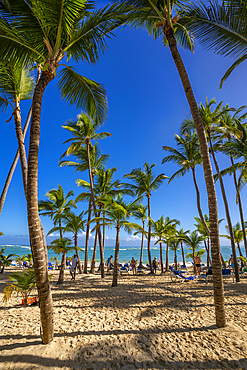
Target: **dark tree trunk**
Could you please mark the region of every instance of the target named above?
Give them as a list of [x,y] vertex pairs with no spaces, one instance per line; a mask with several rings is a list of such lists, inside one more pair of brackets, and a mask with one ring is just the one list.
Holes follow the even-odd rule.
[[[138,267],[141,268],[145,267],[143,265],[143,255],[144,239],[144,233],[142,233],[141,249],[140,254],[140,262]],[[145,227],[145,221],[143,221],[143,230]]]
[[164,273],[163,259],[162,248],[162,244],[160,241],[160,254],[161,268],[161,273]]
[[210,133],[208,133],[209,140],[211,151],[211,152],[214,162],[216,170],[220,183],[221,191],[224,203],[226,216],[229,230],[232,251],[234,263],[235,273],[236,282],[239,282],[240,280],[238,268],[238,264],[237,259],[235,243],[234,238],[234,234],[231,221],[228,204],[227,200],[224,186],[223,181],[215,155],[211,139]]
[[217,200],[213,176],[206,137],[202,121],[200,115],[197,103],[195,99],[185,67],[178,51],[176,41],[172,27],[164,28],[164,33],[167,39],[172,55],[174,61],[180,76],[183,86],[191,111],[197,132],[199,140],[203,166],[206,185],[207,189],[209,210],[210,226],[210,232],[213,276],[214,297],[216,321],[217,327],[222,327],[226,326],[224,302],[224,293],[220,255],[220,243],[219,239],[218,216]]
[[183,261],[183,265],[186,266],[185,258],[184,253],[183,245],[182,242],[180,242],[181,246],[182,255]]
[[64,273],[66,266],[66,252],[63,252],[62,258],[60,271],[59,276],[57,283],[58,284],[63,284],[64,280]]
[[167,242],[166,257],[166,266],[165,271],[169,271],[169,242]]
[[96,258],[97,244],[98,234],[97,230],[98,230],[97,228],[95,234],[94,247],[92,261],[91,266],[90,273],[95,274],[95,262]]
[[38,157],[40,133],[40,125],[41,105],[44,91],[49,82],[52,80],[52,76],[47,72],[43,72],[41,77],[36,86],[33,98],[33,109],[31,122],[28,163],[27,192],[27,199],[28,221],[30,240],[32,250],[35,273],[37,287],[39,298],[42,333],[42,340],[44,344],[47,344],[53,340],[54,329],[53,318],[53,306],[51,290],[48,275],[48,266],[46,256],[47,252],[43,243],[43,237],[41,228],[41,224],[39,216],[38,203],[37,179],[38,173]]
[[117,231],[116,240],[115,250],[114,267],[113,274],[113,278],[112,287],[113,287],[117,286],[118,280],[118,268],[119,250],[119,240],[120,226],[118,226],[116,227]]
[[78,247],[77,243],[78,239],[77,234],[76,232],[74,238],[75,243],[76,253],[78,260],[78,264],[79,274],[82,274],[83,273],[80,259],[79,255],[79,251],[77,249],[77,245]]
[[91,219],[91,198],[89,202],[88,217],[88,221],[86,231],[86,236],[85,247],[85,251],[84,268],[84,273],[87,274],[87,269],[88,253],[89,238],[90,226],[89,222]]

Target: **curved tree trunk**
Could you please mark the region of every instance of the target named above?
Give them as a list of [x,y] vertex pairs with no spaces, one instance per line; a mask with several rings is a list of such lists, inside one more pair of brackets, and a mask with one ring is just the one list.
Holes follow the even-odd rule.
[[183,245],[182,242],[180,242],[182,254],[183,261],[183,265],[186,266],[185,258],[184,253]]
[[120,226],[118,226],[116,227],[117,231],[116,240],[115,250],[114,267],[113,274],[113,278],[112,287],[113,287],[117,286],[118,278],[118,268],[119,250],[119,242]]
[[178,51],[176,41],[172,27],[164,27],[164,33],[167,39],[172,55],[174,61],[180,76],[191,111],[197,132],[199,140],[203,166],[206,185],[207,189],[209,210],[210,226],[210,232],[213,276],[214,297],[216,321],[217,327],[222,327],[226,326],[224,302],[224,293],[220,255],[219,227],[218,226],[218,214],[217,201],[213,176],[206,137],[203,125],[198,108],[185,67]]
[[66,252],[63,252],[61,263],[61,266],[59,276],[57,283],[58,284],[63,284],[64,280],[64,273],[66,266]]
[[[95,214],[95,217],[97,217],[95,198],[94,196],[93,181],[91,166],[90,157],[89,146],[89,142],[87,142],[87,146],[88,162],[89,176],[90,180],[91,198]],[[104,251],[102,243],[102,239],[101,232],[99,224],[99,222],[97,222],[98,236],[99,240],[100,256],[100,262],[101,278],[103,278],[105,277],[104,266]]]
[[88,221],[86,231],[85,249],[84,268],[84,273],[87,274],[87,269],[88,253],[89,237],[90,227],[89,222],[91,219],[91,198],[89,202],[88,217]]
[[148,255],[150,268],[150,273],[153,274],[152,262],[151,255],[151,221],[150,223],[151,218],[151,214],[150,199],[150,195],[147,195],[148,203],[148,243],[147,247],[148,251]]
[[98,234],[97,230],[98,230],[97,228],[95,234],[94,247],[92,261],[91,266],[90,273],[95,274],[95,262],[96,258],[97,244]]
[[196,190],[197,198],[197,206],[199,215],[202,223],[204,227],[207,232],[208,235],[210,235],[210,232],[203,216],[200,203],[200,195],[198,185],[196,179],[195,172],[195,168],[192,168],[192,170],[193,178]]
[[204,243],[207,255],[207,267],[208,269],[211,264],[210,256],[208,247],[207,246],[207,242],[208,241],[204,240]]
[[234,234],[231,221],[228,204],[227,200],[224,186],[223,181],[215,155],[210,135],[210,133],[208,133],[211,152],[214,162],[216,170],[220,183],[221,191],[224,203],[226,216],[229,230],[232,251],[234,263],[235,273],[236,282],[239,282],[240,280],[238,268],[238,264],[237,259],[236,250],[234,238]]
[[[243,238],[246,255],[247,258],[247,242],[246,237],[245,224],[243,212],[242,202],[239,190],[238,189],[236,173],[236,171],[235,170],[233,174],[234,178],[234,182],[237,194],[237,196],[239,208],[240,217],[242,229],[243,234]],[[232,157],[230,157],[231,159],[231,164],[234,165],[234,162]]]
[[[143,255],[144,239],[144,233],[142,233],[141,249],[140,254],[140,262],[138,267],[141,268],[145,267],[143,265]],[[145,227],[145,221],[143,221],[143,231]]]
[[161,268],[161,273],[164,273],[163,259],[162,248],[162,244],[160,241],[160,254]]
[[41,222],[39,217],[38,202],[37,180],[38,174],[38,157],[40,133],[40,125],[41,105],[44,91],[49,82],[52,80],[52,76],[47,72],[43,72],[42,75],[37,84],[34,92],[30,136],[28,162],[27,193],[27,201],[28,221],[30,240],[32,250],[35,273],[37,287],[39,298],[41,319],[42,335],[42,340],[44,344],[47,344],[53,340],[54,329],[53,318],[53,306],[51,290],[48,275],[48,267],[45,249],[43,243],[43,237],[41,227]]

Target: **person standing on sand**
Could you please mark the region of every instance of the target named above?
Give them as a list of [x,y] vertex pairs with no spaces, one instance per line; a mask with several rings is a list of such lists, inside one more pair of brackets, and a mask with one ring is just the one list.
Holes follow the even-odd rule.
[[107,274],[111,273],[110,272],[110,268],[113,267],[112,260],[113,256],[111,255],[108,259],[106,263],[107,267]]
[[232,253],[228,263],[229,267],[234,268],[234,261]]
[[75,281],[76,271],[77,266],[78,262],[78,259],[76,254],[74,254],[74,257],[72,259],[72,265],[70,271],[70,275],[71,273],[72,278],[71,280]]
[[155,256],[154,259],[152,263],[154,272],[156,275],[157,265],[158,267],[157,259]]
[[199,254],[198,252],[196,257],[194,257],[194,263],[196,267],[196,274],[197,276],[197,272],[199,276],[201,272],[201,259]]
[[136,262],[133,256],[131,262],[131,263],[133,274],[134,276],[136,273],[136,265],[137,267]]

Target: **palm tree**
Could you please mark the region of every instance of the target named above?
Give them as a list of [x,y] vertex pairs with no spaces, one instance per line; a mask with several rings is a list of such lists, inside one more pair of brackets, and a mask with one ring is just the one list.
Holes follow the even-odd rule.
[[[59,166],[62,167],[67,166],[75,168],[75,172],[79,171],[83,172],[89,169],[88,153],[86,147],[81,147],[75,152],[72,153],[76,157],[77,161],[72,161],[64,160],[60,161]],[[97,143],[90,146],[90,162],[92,174],[93,182],[96,171],[101,168],[105,165],[110,156],[102,153],[102,151]],[[91,187],[90,189],[90,194],[81,193],[76,197],[76,202],[83,201],[87,200],[89,202],[88,215],[88,220],[86,229],[85,246],[84,271],[87,275],[88,248],[89,241],[90,227],[89,222],[91,218]],[[76,182],[78,186],[84,185],[85,184],[84,180],[77,179]],[[95,251],[93,260],[95,264],[95,262],[97,243],[97,234],[95,240]],[[93,274],[94,268],[92,264],[90,273],[91,271]],[[67,151],[61,156],[64,157],[67,153]]]
[[106,117],[107,107],[105,90],[102,85],[78,74],[74,68],[63,63],[63,69],[59,70],[62,59],[88,62],[94,65],[99,59],[99,55],[106,50],[106,38],[122,21],[121,17],[126,11],[126,7],[118,4],[92,11],[94,3],[81,0],[64,4],[64,0],[57,0],[45,2],[38,0],[31,2],[15,1],[9,0],[0,3],[0,40],[1,44],[0,61],[6,61],[11,64],[24,63],[41,64],[42,74],[36,86],[33,97],[28,160],[27,197],[28,220],[30,239],[34,261],[34,265],[41,312],[42,342],[46,344],[53,340],[53,307],[50,286],[48,279],[48,266],[41,228],[37,222],[39,218],[37,185],[41,106],[44,92],[48,84],[58,75],[58,86],[64,99],[71,104],[75,104],[77,109],[84,106],[90,115],[101,123]]
[[162,163],[171,162],[175,163],[179,166],[179,170],[174,173],[170,178],[168,184],[176,177],[184,176],[187,172],[192,171],[193,179],[196,191],[197,197],[197,206],[199,215],[202,222],[209,235],[209,230],[207,225],[204,219],[200,203],[200,194],[198,186],[196,179],[195,166],[197,165],[201,165],[202,159],[199,146],[198,137],[196,133],[195,129],[188,129],[185,134],[180,136],[175,133],[175,139],[178,149],[173,148],[168,146],[163,146],[163,150],[167,150],[170,154],[163,158]]
[[58,284],[63,284],[64,280],[64,272],[66,265],[66,253],[76,248],[73,246],[71,246],[72,243],[70,239],[66,238],[60,238],[52,241],[50,246],[48,246],[48,249],[52,249],[56,254],[58,254],[62,253],[62,257],[60,270],[59,277],[57,283]]
[[5,268],[5,267],[10,266],[10,265],[12,261],[12,257],[17,255],[13,254],[10,254],[6,256],[4,254],[0,254],[0,264],[2,267],[0,273],[3,273]]
[[[95,217],[99,217],[96,213],[96,204],[94,195],[93,178],[90,159],[90,154],[91,140],[98,140],[112,135],[108,132],[98,133],[97,135],[96,131],[98,124],[90,117],[85,113],[81,113],[77,122],[71,122],[63,126],[66,129],[71,133],[73,137],[64,142],[73,142],[67,150],[67,154],[70,154],[79,150],[81,146],[85,146],[87,148],[88,166],[91,194],[91,199],[95,213]],[[100,254],[100,259],[101,277],[104,278],[104,251],[102,243],[101,233],[100,228],[97,228],[99,238]]]
[[20,292],[24,300],[24,305],[28,304],[27,303],[27,299],[28,297],[35,288],[36,287],[35,272],[34,270],[30,269],[29,269],[22,272],[18,272],[12,273],[9,277],[10,282],[8,282],[6,287],[5,287],[3,291],[4,295],[4,299],[2,300],[7,301],[12,296],[13,292],[17,292],[17,294]]
[[224,305],[224,292],[220,256],[220,245],[218,223],[218,213],[217,200],[212,170],[207,142],[205,132],[198,108],[186,70],[177,48],[177,40],[183,46],[188,46],[192,51],[193,47],[191,42],[190,35],[184,25],[184,19],[179,20],[178,13],[173,18],[173,13],[177,11],[182,2],[174,0],[121,0],[132,7],[131,11],[127,14],[127,23],[135,27],[141,27],[148,30],[149,34],[153,34],[154,38],[162,37],[164,44],[169,46],[172,56],[182,82],[186,97],[189,104],[198,135],[207,190],[210,221],[212,255],[213,257],[213,270],[214,278],[213,282],[216,319],[216,323],[218,327],[223,327],[226,325]]
[[164,180],[169,178],[163,173],[155,177],[153,170],[154,164],[150,165],[146,162],[144,165],[144,169],[138,168],[132,170],[131,173],[124,175],[124,178],[128,178],[134,182],[134,184],[130,184],[129,187],[135,193],[138,198],[145,194],[147,198],[148,204],[148,253],[150,269],[150,272],[153,273],[152,264],[150,244],[151,240],[151,225],[150,221],[151,219],[151,215],[150,198],[152,191],[156,191],[160,187]]
[[62,221],[61,223],[62,218],[66,213],[70,211],[72,207],[76,208],[77,206],[75,201],[71,199],[67,199],[75,194],[73,191],[69,191],[69,193],[65,196],[62,186],[58,184],[58,189],[53,189],[47,192],[46,195],[49,199],[48,201],[42,201],[44,200],[39,201],[39,210],[41,215],[48,216],[53,220],[55,227],[58,223],[60,232],[60,238],[63,239],[62,226]]
[[[209,235],[206,230],[203,223],[200,221],[202,220],[197,217],[194,217],[197,222],[197,223],[193,225],[196,227],[196,231],[198,231],[200,235],[202,235],[204,238],[204,243],[207,254],[207,267],[211,266],[210,251],[210,242]],[[209,228],[209,220],[207,215],[205,213],[204,218]]]
[[23,183],[25,195],[27,190],[27,158],[24,140],[31,116],[30,113],[23,131],[22,129],[20,107],[21,101],[25,100],[32,99],[34,88],[34,79],[29,68],[23,68],[23,65],[11,65],[2,63],[4,64],[0,64],[0,110],[6,110],[9,105],[12,111],[12,116],[6,121],[9,122],[13,116],[14,117],[17,140],[18,140],[18,150],[13,165],[11,166],[11,170],[8,176],[1,195],[0,202],[0,215],[2,210],[10,183],[19,158],[21,158],[21,166]]
[[[204,239],[205,238],[201,235],[199,235],[195,230],[188,235],[185,235],[183,240],[186,245],[190,247],[189,249],[192,251],[192,254],[187,254],[187,258],[190,257],[193,259],[194,262],[195,253],[199,248],[200,244]],[[194,265],[194,273],[196,272],[195,267],[195,262]]]
[[145,206],[145,207],[141,204],[139,204],[137,209],[134,213],[133,211],[133,216],[142,221],[142,229],[141,231],[137,231],[133,234],[136,235],[139,233],[141,233],[142,234],[141,245],[140,257],[139,268],[143,268],[143,254],[144,240],[144,236],[147,236],[147,234],[145,230],[145,222],[147,218],[147,214],[148,206]]
[[[240,258],[241,257],[243,257],[240,246],[240,244],[243,239],[243,232],[240,226],[240,224],[238,221],[234,227],[233,225],[234,237],[235,241],[237,244],[238,249]],[[229,235],[221,235],[229,239],[230,239]],[[229,234],[229,229],[227,225],[226,224],[226,229],[228,232]],[[241,267],[243,267],[243,263],[241,258]]]
[[174,260],[175,264],[175,268],[176,270],[178,269],[177,260],[177,251],[179,250],[179,246],[180,240],[175,237],[176,238],[171,238],[169,245],[169,249],[173,251],[174,251],[175,256]]
[[[159,239],[158,240],[155,244],[155,245],[159,243],[160,247],[160,253],[161,269],[161,273],[164,273],[163,261],[162,248],[162,244],[163,238],[167,237],[170,233],[174,231],[175,233],[175,228],[179,221],[174,219],[169,220],[169,217],[166,217],[164,221],[163,214],[160,219],[155,222],[153,220],[149,220],[151,221],[151,226],[152,232],[151,236],[157,237]],[[169,267],[169,261],[166,265],[166,272]]]
[[50,230],[47,235],[48,235],[56,231],[69,232],[73,234],[74,244],[78,260],[78,263],[79,273],[82,274],[82,270],[78,249],[82,249],[78,247],[78,234],[80,231],[84,231],[84,226],[86,221],[82,219],[83,214],[84,216],[84,211],[81,212],[78,216],[73,213],[69,211],[66,211],[61,217],[61,222],[65,225],[60,228],[61,227],[55,227]]
[[189,232],[189,230],[184,231],[182,227],[181,229],[177,231],[176,239],[177,238],[179,240],[181,248],[182,254],[183,263],[184,267],[186,265],[185,260],[184,252],[183,247],[183,242],[184,236],[188,234]]
[[117,286],[118,274],[119,245],[120,244],[119,239],[120,232],[121,228],[122,228],[130,234],[133,229],[139,229],[141,228],[138,224],[132,223],[128,221],[132,214],[137,208],[136,201],[132,202],[133,203],[124,201],[122,194],[120,194],[114,198],[107,196],[105,200],[102,201],[105,203],[105,209],[106,217],[98,217],[91,220],[90,222],[97,222],[96,228],[100,226],[100,224],[112,227],[113,225],[117,230],[116,237],[115,251],[114,266],[112,287]]

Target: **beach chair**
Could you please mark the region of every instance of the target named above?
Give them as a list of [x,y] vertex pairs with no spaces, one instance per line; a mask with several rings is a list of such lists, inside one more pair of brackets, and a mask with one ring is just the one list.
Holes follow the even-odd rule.
[[[222,274],[223,280],[225,280],[231,278],[233,279],[233,283],[234,281],[234,275],[231,270],[232,269],[222,269]],[[207,275],[206,280],[208,281],[206,282],[211,281],[213,280],[213,275]]]
[[180,278],[181,276],[182,282],[187,281],[197,281],[198,277],[198,276],[195,275],[191,276],[187,276],[180,271],[178,271],[179,273]]
[[179,270],[175,270],[173,267],[169,266],[170,272],[171,281],[174,282],[178,280],[182,281],[180,280],[182,279],[179,273],[181,272]]
[[122,267],[121,266],[119,270],[121,275],[128,275],[129,273],[129,271],[127,267],[123,266]]
[[139,275],[145,275],[145,269],[141,268],[137,268],[136,270],[136,274]]

